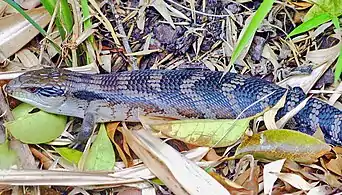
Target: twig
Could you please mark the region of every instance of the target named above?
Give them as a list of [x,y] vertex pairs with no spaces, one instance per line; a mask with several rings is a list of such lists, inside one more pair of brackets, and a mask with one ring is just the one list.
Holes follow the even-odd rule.
[[[123,45],[125,49],[126,53],[127,54],[132,53],[131,47],[130,47],[127,36],[125,32],[119,15],[117,15],[114,5],[115,4],[111,4],[111,6],[112,12],[116,20],[116,22],[119,32],[123,37],[122,38]],[[132,67],[134,70],[138,70],[139,69],[137,65],[137,61],[135,57],[133,56],[129,56],[129,58],[132,63]]]
[[171,3],[176,5],[186,10],[190,11],[194,11],[194,13],[195,13],[207,16],[218,17],[222,17],[222,18],[226,17],[230,17],[230,15],[220,15],[210,14],[195,10],[193,10],[190,8],[184,6],[172,0],[166,0],[170,2],[171,2]]
[[[52,28],[58,12],[57,10],[59,9],[60,4],[60,0],[58,0],[56,3],[56,5],[52,16],[47,30],[47,32],[48,36],[51,32],[53,28]],[[42,42],[40,50],[39,59],[38,63],[41,64],[42,64],[43,55],[46,44],[46,39],[45,37],[42,41]]]

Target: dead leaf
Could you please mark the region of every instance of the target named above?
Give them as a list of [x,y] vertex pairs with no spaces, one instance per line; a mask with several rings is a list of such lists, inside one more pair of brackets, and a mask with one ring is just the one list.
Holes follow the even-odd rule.
[[166,3],[162,0],[153,0],[150,6],[154,7],[162,16],[173,28],[176,28],[171,17],[170,13],[167,8]]
[[241,144],[237,149],[235,154],[235,158],[243,156],[246,154],[252,154],[255,158],[263,160],[274,160],[286,158],[295,161],[309,164],[317,161],[319,157],[330,151],[331,147],[327,144],[313,137],[303,133],[297,131],[280,129],[278,130],[268,130],[255,134],[252,136],[247,136],[243,139]]
[[342,176],[342,154],[337,154],[335,159],[330,160],[326,165],[327,169],[328,169],[336,174],[339,174],[337,175]]
[[115,133],[119,124],[119,122],[111,122],[113,123],[108,123],[106,127],[107,132],[108,136],[112,142],[115,146],[116,149],[119,154],[121,160],[122,160],[126,167],[130,167],[133,166],[133,161],[131,157],[130,156],[126,156],[125,152],[121,149],[120,145],[116,143],[114,139]]
[[253,192],[236,183],[220,175],[213,171],[210,171],[209,174],[214,178],[223,186],[232,194],[247,195],[249,195]]
[[280,179],[285,182],[286,182],[292,186],[298,189],[307,191],[310,190],[316,186],[319,182],[317,182],[311,183],[311,184],[304,180],[301,176],[291,173],[272,173],[275,175]]
[[[312,169],[308,167],[304,167],[304,168],[302,167],[297,163],[291,160],[286,160],[284,166],[286,168],[292,171],[292,172],[299,173],[305,177],[307,179],[314,180],[312,181],[316,181],[319,179],[317,178],[313,175],[312,175],[310,171],[311,169],[312,171]],[[308,170],[309,168],[310,170]]]
[[269,110],[264,113],[264,119],[265,125],[267,128],[268,129],[274,129],[283,128],[277,125],[275,119],[277,112],[278,114],[278,110],[284,107],[284,103],[285,104],[288,91],[286,91],[280,100],[277,102],[275,106],[274,106]]
[[295,5],[295,9],[299,10],[303,10],[308,8],[312,6],[312,3],[304,1],[294,2],[295,1],[290,1],[289,4],[291,4]]
[[316,131],[315,132],[312,136],[322,141],[322,142],[326,142],[325,141],[324,135],[320,127],[318,126]]
[[209,151],[204,158],[205,160],[210,161],[217,161],[222,158],[222,157],[218,155],[214,149],[210,149]]
[[22,7],[24,9],[29,10],[34,8],[39,5],[40,5],[40,0],[15,0],[16,3],[20,5],[20,7]]
[[285,159],[281,159],[283,160],[279,160],[269,163],[264,166],[263,174],[264,188],[264,194],[271,194],[274,184],[278,177],[271,173],[280,173],[285,162]]
[[172,148],[166,144],[161,142],[161,140],[155,137],[148,131],[142,129],[135,131],[131,131],[125,128],[124,127],[123,132],[131,148],[135,153],[154,174],[171,190],[176,194],[226,194],[230,194],[226,189],[204,171],[191,161],[185,158]]
[[16,55],[24,67],[29,69],[35,66],[37,66],[39,65],[39,61],[35,54],[30,51],[31,50],[26,49],[22,49],[16,53]]
[[249,178],[243,185],[243,187],[247,189],[248,190],[250,190],[252,194],[258,194],[259,190],[259,184],[258,179],[260,172],[260,167],[255,165],[251,171],[250,174]]
[[130,189],[125,189],[121,191],[118,192],[117,195],[142,195],[142,194],[141,190],[137,189],[133,189],[134,188]]
[[30,150],[35,157],[39,159],[39,160],[42,164],[45,169],[47,169],[51,168],[51,165],[53,165],[53,160],[52,160],[47,156],[46,156],[42,153],[36,149],[32,147],[30,147]]
[[233,119],[198,119],[174,120],[163,117],[140,116],[140,120],[146,128],[150,128],[155,132],[160,133],[163,135],[180,140],[184,142],[199,146],[217,147],[221,147],[226,146],[233,144],[241,137],[248,127],[250,121],[253,117],[235,120]]
[[[19,14],[14,14],[4,17],[0,19],[0,51],[5,59],[0,58],[0,62],[4,61],[7,58],[11,56],[18,51],[25,45],[34,37],[39,33],[37,29],[26,20],[22,15],[18,13]],[[51,17],[47,11],[42,7],[33,9],[26,12],[34,21],[44,28],[50,21]]]
[[318,195],[327,194],[331,194],[333,191],[331,187],[327,185],[320,185],[322,186],[318,186],[311,189],[307,194],[308,195]]
[[337,154],[342,154],[342,146],[335,146],[337,147],[333,147],[332,150]]

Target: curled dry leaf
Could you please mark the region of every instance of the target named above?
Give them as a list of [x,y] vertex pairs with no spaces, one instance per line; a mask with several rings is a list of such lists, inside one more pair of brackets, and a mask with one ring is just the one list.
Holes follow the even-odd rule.
[[276,160],[285,158],[299,162],[304,163],[311,163],[316,162],[319,157],[330,151],[331,147],[327,144],[313,137],[303,133],[291,130],[280,129],[282,130],[268,130],[255,134],[252,136],[246,136],[236,151],[235,156],[237,158],[241,157],[247,154],[252,154],[255,158],[263,160]]
[[195,145],[201,146],[218,147],[222,147],[230,145],[234,143],[241,137],[248,127],[249,121],[253,118],[248,118],[236,120],[223,119],[221,120],[211,120],[207,119],[201,120],[171,120],[164,117],[154,117],[140,116],[141,122],[146,126],[150,127],[153,131],[160,132],[164,135]]
[[303,1],[297,2],[291,2],[293,1],[289,2],[289,4],[291,4],[295,5],[295,9],[300,10],[304,10],[312,6],[312,3]]
[[212,171],[210,171],[209,174],[214,178],[223,186],[232,194],[247,195],[251,194],[252,192],[252,191],[247,189],[240,185],[218,174]]
[[153,0],[155,1],[150,1],[152,2],[150,6],[154,7],[162,16],[173,28],[176,28],[171,17],[169,10],[168,10],[166,5],[168,5],[162,0]]
[[327,168],[329,170],[340,176],[342,176],[342,154],[340,153],[341,154],[336,154],[336,159],[332,159],[325,165]]
[[133,160],[131,156],[126,154],[123,149],[122,149],[118,143],[116,143],[114,138],[115,134],[116,131],[119,124],[119,122],[112,122],[107,124],[107,133],[110,139],[114,145],[119,155],[121,160],[122,160],[126,167],[131,167],[133,164]]

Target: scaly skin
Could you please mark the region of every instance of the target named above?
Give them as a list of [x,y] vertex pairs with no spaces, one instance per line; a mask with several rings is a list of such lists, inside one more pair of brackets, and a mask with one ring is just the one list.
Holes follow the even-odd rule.
[[[179,119],[190,118],[209,118],[214,119],[225,118],[234,119],[244,110],[240,118],[252,116],[276,104],[287,90],[264,80],[252,77],[248,78],[237,74],[229,73],[224,76],[220,82],[222,72],[195,70],[148,70],[92,75],[78,73],[60,69],[44,69],[28,72],[13,80],[7,85],[6,89],[11,96],[35,106],[47,112],[95,120],[86,123],[117,121],[138,121],[138,114],[158,116],[166,116]],[[312,97],[306,105],[290,122],[292,128],[312,135],[316,128],[320,126],[328,143],[342,145],[342,111]],[[305,95],[300,89],[288,90],[285,106],[277,114],[278,119],[305,99]],[[85,140],[92,128],[84,124],[82,129],[88,129],[78,139]],[[249,106],[262,98],[264,99],[245,110]]]

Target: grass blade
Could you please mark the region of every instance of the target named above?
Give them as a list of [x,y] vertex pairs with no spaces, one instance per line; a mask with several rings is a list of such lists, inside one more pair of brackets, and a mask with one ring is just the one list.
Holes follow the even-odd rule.
[[[61,0],[60,3],[61,9],[60,13],[59,10],[56,17],[55,23],[62,38],[62,40],[64,40],[66,36],[66,34],[71,32],[72,31],[73,23],[73,19],[71,11],[68,3],[67,0]],[[55,7],[57,2],[56,0],[41,0],[41,3],[50,14],[52,16],[54,12]]]
[[340,41],[340,53],[337,61],[336,66],[334,77],[335,77],[335,82],[337,82],[341,75],[342,71],[342,44]]
[[62,24],[65,28],[68,34],[72,32],[73,24],[73,17],[69,4],[68,5],[68,0],[61,0],[61,14]]
[[243,35],[241,35],[237,44],[234,50],[229,64],[228,67],[231,67],[238,58],[241,53],[246,45],[247,45],[249,41],[254,35],[256,31],[262,22],[262,21],[266,16],[271,9],[274,2],[274,0],[264,0],[259,7],[256,12]]
[[[83,21],[84,26],[84,30],[86,30],[92,28],[92,23],[90,17],[91,17],[88,4],[88,0],[81,0],[81,4],[83,16],[84,23]],[[93,35],[90,35],[88,39],[92,45],[93,45],[95,40]],[[89,59],[92,57],[88,56],[87,59]],[[91,61],[92,60],[87,61],[90,63]]]
[[289,37],[306,32],[314,28],[319,26],[320,25],[329,21],[333,18],[332,17],[331,15],[327,13],[323,13],[323,14],[316,16],[298,26],[293,30],[291,32],[288,36]]

